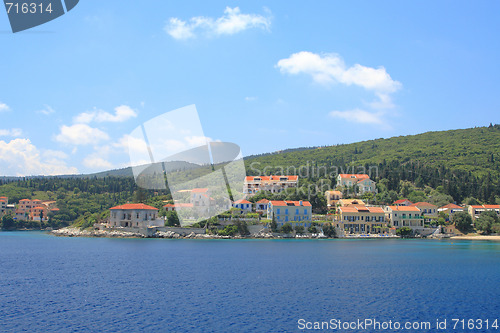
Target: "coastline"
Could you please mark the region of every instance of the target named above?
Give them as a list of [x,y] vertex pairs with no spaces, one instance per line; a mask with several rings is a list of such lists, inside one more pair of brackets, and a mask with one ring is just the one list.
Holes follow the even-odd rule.
[[471,235],[469,236],[454,236],[450,237],[450,239],[455,240],[475,240],[486,241],[484,240],[491,241],[500,241],[500,235]]

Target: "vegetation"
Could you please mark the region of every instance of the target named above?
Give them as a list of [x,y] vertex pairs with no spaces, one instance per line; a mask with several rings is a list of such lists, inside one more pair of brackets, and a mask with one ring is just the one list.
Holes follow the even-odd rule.
[[293,229],[290,223],[286,223],[280,228],[280,232],[282,233],[289,234],[293,232]]
[[413,233],[412,229],[409,227],[401,227],[396,230],[396,235],[397,235],[403,238],[408,238],[412,237]]
[[336,231],[334,227],[330,224],[325,224],[322,229],[323,229],[323,233],[326,237],[331,238],[335,238],[336,236]]
[[500,220],[496,212],[492,211],[485,211],[477,218],[475,222],[476,228],[486,234],[489,234],[500,229]]
[[473,231],[472,219],[470,215],[468,213],[464,212],[458,212],[454,214],[453,215],[451,221],[459,231],[466,234],[472,231]]

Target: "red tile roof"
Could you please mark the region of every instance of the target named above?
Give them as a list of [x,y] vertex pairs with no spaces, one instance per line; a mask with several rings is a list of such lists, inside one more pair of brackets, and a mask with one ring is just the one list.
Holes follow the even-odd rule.
[[406,201],[410,202],[411,205],[413,203],[407,199],[399,199],[401,200],[397,200],[392,204],[398,204],[402,203]]
[[[270,201],[270,203],[274,206],[290,206],[287,204],[290,204],[296,206],[301,206],[300,203],[300,201]],[[302,201],[302,206],[312,206],[310,202],[308,201]]]
[[436,207],[438,206],[425,202],[416,202],[418,203],[414,203],[409,206],[425,206],[429,207],[430,206]]
[[235,200],[234,204],[251,204],[251,202],[247,200],[243,199],[241,199],[236,201]]
[[400,212],[410,211],[421,212],[419,211],[421,210],[414,206],[387,206],[394,211],[402,211]]
[[269,202],[270,201],[266,199],[262,199],[260,200],[256,203],[263,204],[268,204]]
[[350,179],[354,178],[358,180],[367,179],[369,179],[369,176],[366,174],[340,174],[338,175],[342,178],[350,178]]
[[354,206],[340,207],[339,210],[344,213],[356,213],[360,212],[371,213],[384,213],[384,210],[380,207],[367,207],[363,205],[357,205],[359,206]]
[[484,208],[491,209],[500,209],[500,205],[484,205],[483,204]]
[[147,205],[139,203],[140,204],[127,204],[114,207],[110,208],[112,210],[158,210],[157,208]]
[[256,177],[257,178],[260,178],[261,181],[279,181],[281,177],[282,178],[288,178],[286,179],[290,181],[294,181],[298,180],[298,176],[296,175],[283,176],[279,176],[273,175],[275,176],[246,176],[246,181],[254,181]]

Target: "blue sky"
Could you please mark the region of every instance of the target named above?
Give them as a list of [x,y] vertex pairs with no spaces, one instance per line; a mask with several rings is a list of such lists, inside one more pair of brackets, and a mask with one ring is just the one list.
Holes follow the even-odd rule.
[[491,1],[342,1],[301,2],[281,1],[139,2],[81,0],[77,7],[62,17],[28,31],[12,34],[5,11],[0,10],[0,175],[26,175],[94,172],[127,166],[130,162],[125,139],[137,126],[165,112],[192,104],[196,105],[206,137],[240,144],[244,156],[296,147],[347,143],[370,139],[500,123],[500,87],[499,2]]

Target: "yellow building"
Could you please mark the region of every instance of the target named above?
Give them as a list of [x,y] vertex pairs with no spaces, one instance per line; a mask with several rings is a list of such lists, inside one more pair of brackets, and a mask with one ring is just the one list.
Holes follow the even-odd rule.
[[334,190],[330,190],[325,192],[325,197],[327,202],[327,206],[330,210],[330,208],[335,208],[339,200],[342,199],[342,195],[343,195],[341,191]]
[[336,227],[345,232],[346,233],[379,233],[387,228],[386,214],[381,207],[351,206],[339,207],[339,219],[336,223]]
[[421,210],[417,207],[413,206],[387,206],[385,208],[386,216],[389,221],[394,227],[398,228],[405,227],[409,227],[413,229],[424,228],[424,220],[421,214]]

